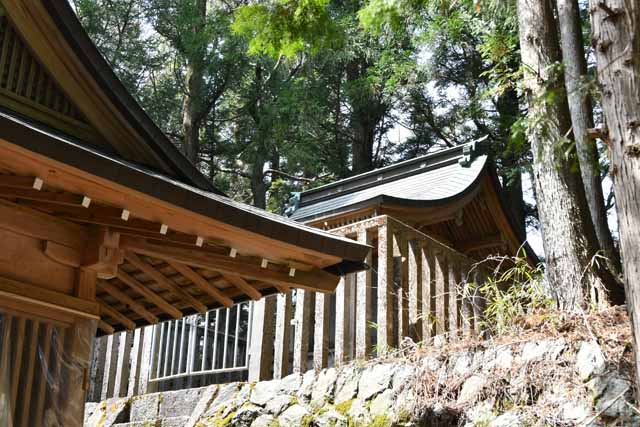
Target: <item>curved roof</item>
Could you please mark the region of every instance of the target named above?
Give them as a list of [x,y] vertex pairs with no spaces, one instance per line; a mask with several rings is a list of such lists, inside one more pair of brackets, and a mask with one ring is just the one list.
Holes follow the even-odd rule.
[[363,207],[385,203],[416,207],[431,207],[450,202],[466,194],[474,188],[487,164],[487,155],[472,157],[474,145],[468,144],[440,151],[342,180],[301,193],[299,207],[290,217],[299,221],[307,221]]

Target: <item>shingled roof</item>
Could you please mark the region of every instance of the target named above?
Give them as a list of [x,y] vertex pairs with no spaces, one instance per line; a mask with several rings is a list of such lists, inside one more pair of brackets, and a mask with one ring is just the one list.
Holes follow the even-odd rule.
[[466,144],[443,150],[361,174],[300,193],[300,204],[290,218],[304,222],[383,203],[416,207],[432,207],[448,203],[464,195],[473,188],[487,164],[487,155],[474,156],[474,144]]

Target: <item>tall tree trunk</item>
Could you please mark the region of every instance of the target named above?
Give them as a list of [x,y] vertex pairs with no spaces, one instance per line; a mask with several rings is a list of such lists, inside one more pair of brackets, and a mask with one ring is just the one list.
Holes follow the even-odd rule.
[[557,7],[561,46],[565,75],[565,81],[573,131],[584,186],[588,204],[599,245],[607,259],[607,263],[612,273],[618,278],[621,274],[621,267],[619,254],[614,244],[608,224],[601,181],[598,165],[598,153],[596,143],[588,134],[588,129],[594,127],[592,104],[589,94],[584,90],[583,86],[587,79],[587,67],[582,34],[580,13],[577,0],[557,0]]
[[623,260],[627,306],[631,319],[634,341],[636,374],[637,380],[636,384],[640,384],[640,247],[640,157],[640,5],[637,0],[591,0],[592,23],[596,50],[598,76],[602,89],[602,103],[607,127],[611,160],[611,175],[613,180],[620,233],[620,242]]
[[577,160],[564,154],[563,138],[571,126],[570,114],[561,77],[557,75],[557,63],[561,60],[553,11],[549,0],[518,0],[518,14],[522,62],[525,67],[524,86],[528,104],[529,126],[528,136],[533,152],[533,166],[540,223],[542,230],[548,279],[556,292],[560,307],[569,310],[578,310],[586,304],[585,289],[598,285],[598,278],[590,264],[592,258],[596,251],[596,238],[589,212],[580,173],[575,167]]

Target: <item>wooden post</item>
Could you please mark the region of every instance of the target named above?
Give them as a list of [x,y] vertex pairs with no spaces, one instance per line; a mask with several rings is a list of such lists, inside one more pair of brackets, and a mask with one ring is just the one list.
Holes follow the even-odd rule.
[[446,332],[448,328],[448,299],[448,274],[447,259],[441,250],[434,251],[435,259],[435,281],[436,317],[436,334],[442,334]]
[[139,394],[153,393],[157,391],[157,382],[150,381],[151,377],[157,372],[158,362],[158,356],[160,344],[160,325],[152,325],[144,328],[144,335],[142,357],[142,364],[140,369]]
[[331,295],[319,292],[315,294],[315,312],[314,335],[314,356],[313,361],[314,369],[318,371],[328,366],[329,334],[329,324],[330,296]]
[[133,335],[132,331],[124,331],[119,334],[118,358],[117,361],[116,375],[114,387],[114,397],[123,397],[127,395],[128,383],[130,368],[130,359]]
[[461,282],[460,287],[462,291],[461,314],[462,332],[464,336],[469,336],[473,328],[473,313],[472,302],[470,296],[470,287],[467,279],[469,272],[469,266],[466,265],[461,268]]
[[340,281],[336,289],[336,312],[335,335],[335,353],[334,358],[336,367],[344,364],[348,359],[349,352],[347,347],[350,340],[350,327],[349,316],[351,300],[350,288],[350,284],[347,277],[341,277]]
[[433,321],[435,314],[435,301],[434,296],[435,292],[434,269],[434,260],[431,251],[431,247],[424,242],[420,249],[421,256],[422,274],[421,287],[422,285],[422,325],[423,329],[422,338],[424,340],[433,336],[434,334]]
[[389,222],[378,227],[378,257],[377,298],[378,302],[377,311],[377,347],[379,354],[385,354],[393,344],[393,310],[391,294],[393,283],[393,248],[392,235]]
[[90,378],[91,378],[89,394],[89,401],[100,401],[101,396],[104,372],[107,354],[106,352],[107,348],[107,337],[104,336],[99,338],[94,339],[94,345],[91,368]]
[[140,394],[139,387],[141,380],[140,372],[142,367],[141,365],[142,361],[144,336],[146,328],[139,328],[133,331],[133,343],[131,349],[131,360],[127,391],[127,396],[132,396]]
[[262,298],[254,303],[254,309],[252,324],[252,333],[250,347],[250,356],[248,377],[250,381],[261,381],[271,379],[272,373],[274,351],[275,317],[275,310],[276,300],[274,296],[268,296]]
[[396,316],[393,317],[397,319],[397,341],[398,347],[404,338],[409,336],[409,310],[408,305],[409,301],[408,278],[408,270],[409,264],[407,259],[408,255],[408,242],[405,229],[397,229],[393,235],[393,254],[394,260],[393,264],[394,270],[394,284],[393,288],[396,295],[395,301],[396,303]]
[[277,294],[277,301],[275,347],[274,374],[274,379],[284,378],[289,373],[290,357],[289,353],[290,341],[291,322],[292,316],[292,293],[290,291],[285,294]]
[[473,294],[474,332],[479,336],[481,336],[484,328],[482,326],[483,315],[485,308],[485,299],[480,290],[480,288],[484,283],[486,279],[486,275],[483,269],[478,267],[474,272],[474,276],[475,286]]
[[409,243],[407,265],[408,263],[408,288],[409,300],[408,304],[409,318],[409,331],[410,335],[415,342],[420,342],[423,336],[422,319],[422,267],[422,256],[421,258],[419,243],[412,239]]
[[460,311],[460,301],[458,289],[460,278],[459,262],[453,259],[449,259],[448,266],[449,301],[449,330],[451,339],[453,339],[460,335],[460,319],[459,315]]
[[114,387],[117,363],[118,349],[119,342],[118,335],[123,333],[121,331],[120,333],[107,336],[106,356],[107,354],[104,367],[104,374],[102,383],[101,400],[105,400],[114,396]]
[[307,359],[309,344],[309,339],[311,331],[311,320],[312,300],[313,294],[309,291],[298,289],[296,293],[295,322],[295,333],[293,359],[293,373],[304,373],[307,369]]
[[[356,274],[356,311],[355,328],[356,342],[355,355],[357,359],[365,359],[370,352],[371,343],[369,336],[369,322],[372,316],[371,287],[372,289],[372,272],[370,269],[365,271],[361,271]],[[371,237],[365,228],[358,230],[357,238],[358,242],[371,245]],[[369,253],[365,261],[370,266],[372,262],[372,254]]]

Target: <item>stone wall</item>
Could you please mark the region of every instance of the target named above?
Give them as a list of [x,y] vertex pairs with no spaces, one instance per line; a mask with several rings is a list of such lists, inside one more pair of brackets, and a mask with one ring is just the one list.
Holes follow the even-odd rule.
[[356,427],[427,426],[500,427],[595,425],[640,425],[640,421],[632,407],[632,385],[622,360],[607,356],[595,341],[558,338],[496,345],[485,348],[465,349],[439,349],[360,364],[354,363],[341,368],[291,375],[283,379],[256,383],[237,383],[180,391],[150,394],[127,399],[114,399],[88,406],[85,416],[85,427],[147,427],[151,426],[172,427],[245,426],[249,427],[330,426]]

